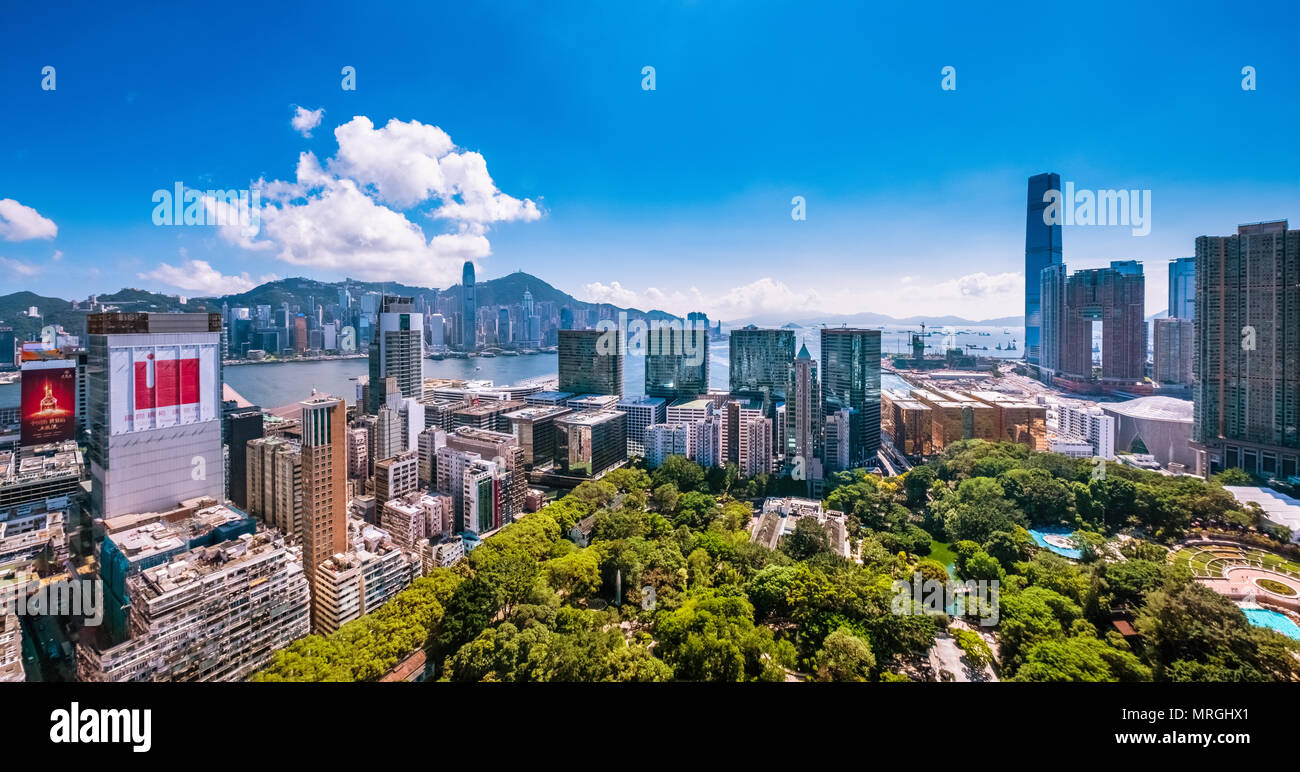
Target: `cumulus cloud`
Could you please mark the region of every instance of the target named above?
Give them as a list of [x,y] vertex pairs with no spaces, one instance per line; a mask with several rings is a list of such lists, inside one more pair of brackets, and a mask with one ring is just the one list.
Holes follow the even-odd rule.
[[57,235],[57,226],[53,221],[40,215],[35,209],[24,205],[12,199],[0,199],[0,236],[8,241],[20,241],[32,239],[51,239]]
[[[248,250],[274,250],[278,258],[291,264],[330,270],[344,270],[357,278],[403,281],[437,287],[457,281],[463,261],[485,258],[492,252],[486,233],[492,223],[537,220],[542,213],[534,201],[511,197],[497,189],[481,153],[459,150],[442,128],[413,121],[391,120],[380,130],[365,116],[359,116],[335,129],[339,152],[323,163],[311,152],[300,153],[294,181],[259,179],[252,188],[262,199],[254,217],[227,218],[218,230],[225,240]],[[411,210],[448,225],[431,237],[406,214]],[[214,213],[224,204],[215,202],[205,202]]]
[[[245,292],[260,284],[278,279],[275,275],[267,275],[255,280],[246,272],[236,275],[224,275],[205,260],[192,259],[175,266],[168,263],[161,263],[152,271],[139,273],[138,278],[154,281],[167,286],[206,296],[215,296]],[[181,256],[185,257],[186,253],[182,250]]]
[[39,266],[33,265],[19,260],[0,257],[0,267],[4,272],[23,277],[32,277],[38,275],[41,271]]
[[291,122],[292,127],[304,137],[311,137],[311,130],[320,125],[324,112],[323,108],[315,110],[308,110],[300,106],[297,106]]

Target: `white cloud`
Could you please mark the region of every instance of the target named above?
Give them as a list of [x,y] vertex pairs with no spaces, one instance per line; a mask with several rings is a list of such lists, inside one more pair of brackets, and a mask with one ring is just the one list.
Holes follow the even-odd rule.
[[51,239],[57,235],[57,226],[53,221],[40,215],[35,209],[24,205],[12,199],[0,199],[0,236],[9,241],[21,241],[31,239]]
[[23,277],[32,277],[38,275],[41,271],[40,267],[14,259],[0,257],[0,268],[7,272]]
[[666,292],[653,286],[639,292],[616,282],[587,284],[578,298],[589,302],[602,302],[645,310],[658,309],[681,315],[694,311],[703,311],[713,319],[736,320],[749,318],[778,319],[833,319],[837,316],[871,312],[902,318],[919,315],[957,315],[975,320],[1018,315],[1023,307],[1023,275],[1018,273],[987,274],[980,272],[928,284],[923,277],[905,276],[864,284],[853,282],[827,290],[797,289],[771,277],[765,277],[741,286],[703,291],[696,287]]
[[[494,222],[538,220],[542,213],[533,201],[516,199],[499,191],[488,173],[485,159],[478,153],[458,150],[448,135],[437,126],[392,120],[380,130],[365,116],[359,116],[334,130],[340,147],[336,156],[321,163],[312,152],[300,153],[294,181],[260,180],[253,184],[263,203],[252,223],[227,221],[218,229],[224,240],[248,250],[275,250],[278,258],[290,264],[345,272],[357,278],[400,281],[442,287],[458,280],[463,261],[482,259],[492,253],[486,230]],[[451,226],[431,237],[403,212],[419,206],[424,214]],[[223,202],[205,202],[215,214]]]
[[[245,292],[260,284],[277,279],[275,275],[265,275],[255,281],[246,271],[237,276],[224,275],[204,260],[192,259],[175,266],[164,262],[152,271],[139,273],[139,278],[158,282],[168,286],[206,296],[215,296]],[[186,257],[183,249],[181,257]]]
[[291,120],[292,127],[305,137],[311,137],[311,130],[320,125],[324,112],[323,108],[315,110],[309,110],[297,105],[295,114]]

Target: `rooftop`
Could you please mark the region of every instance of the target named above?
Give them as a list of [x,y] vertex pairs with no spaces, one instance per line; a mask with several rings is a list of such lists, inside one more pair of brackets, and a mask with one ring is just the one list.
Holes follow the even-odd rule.
[[1105,403],[1100,406],[1103,411],[1122,415],[1134,418],[1162,420],[1189,423],[1193,422],[1193,412],[1194,406],[1192,401],[1160,396],[1148,396],[1117,403]]

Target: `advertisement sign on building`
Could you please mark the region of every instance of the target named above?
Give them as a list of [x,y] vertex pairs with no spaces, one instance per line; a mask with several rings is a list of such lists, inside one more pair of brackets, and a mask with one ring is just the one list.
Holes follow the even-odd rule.
[[24,446],[72,439],[75,433],[76,417],[76,360],[50,359],[23,362],[21,380],[21,417],[20,440]]
[[111,434],[119,434],[192,424],[216,419],[218,395],[216,390],[219,344],[202,344],[149,345],[112,347],[110,351]]

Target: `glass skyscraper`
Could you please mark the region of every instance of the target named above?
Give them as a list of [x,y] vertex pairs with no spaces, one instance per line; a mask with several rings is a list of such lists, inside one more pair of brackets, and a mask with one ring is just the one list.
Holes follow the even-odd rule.
[[1168,317],[1195,319],[1195,291],[1196,283],[1195,270],[1196,260],[1194,256],[1174,259],[1169,262]]
[[1041,339],[1041,276],[1043,269],[1063,262],[1062,239],[1062,226],[1058,223],[1050,225],[1044,221],[1044,213],[1048,205],[1044,200],[1046,192],[1054,190],[1061,191],[1060,178],[1057,173],[1045,173],[1030,177],[1028,181],[1025,270],[1025,343],[1024,348],[1026,361],[1032,364],[1039,364]]
[[[872,465],[880,445],[881,403],[881,331],[847,328],[822,328],[821,333],[821,391],[823,415],[828,417],[847,409],[849,416],[847,462],[849,469]],[[828,458],[828,466],[837,467],[839,463],[831,464]]]
[[[619,332],[615,330],[560,330],[558,334],[558,390],[575,394],[623,395],[623,345],[618,340]],[[610,336],[609,342],[602,342],[602,336]]]
[[730,332],[729,375],[730,391],[734,394],[758,397],[770,397],[778,401],[785,399],[795,355],[795,335],[792,330],[776,329],[763,329],[750,325]]
[[707,392],[709,385],[709,362],[707,326],[703,325],[685,330],[664,326],[647,331],[645,354],[645,393],[650,396],[661,397],[671,400],[684,397],[694,398]]
[[477,308],[475,284],[475,270],[472,261],[466,261],[463,266],[462,285],[462,347],[467,350],[475,350],[477,343]]

